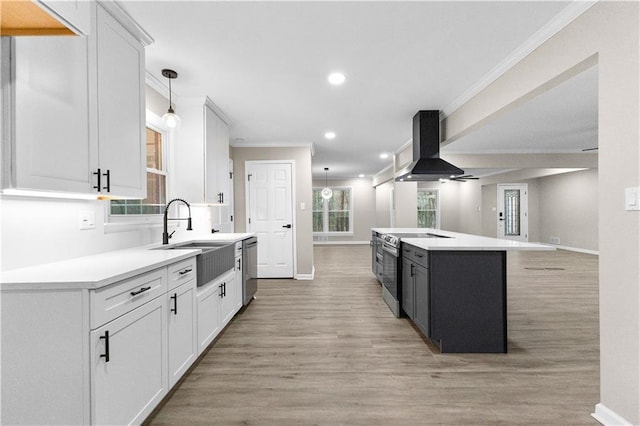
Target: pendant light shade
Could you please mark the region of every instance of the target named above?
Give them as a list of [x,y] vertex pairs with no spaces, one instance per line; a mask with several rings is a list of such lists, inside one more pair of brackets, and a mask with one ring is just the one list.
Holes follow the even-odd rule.
[[321,194],[322,198],[326,200],[330,199],[332,196],[332,192],[331,188],[328,187],[327,182],[327,174],[330,168],[326,167],[324,168],[325,174],[325,187],[322,189]]
[[161,74],[169,80],[169,107],[167,113],[164,114],[162,118],[164,124],[168,127],[172,129],[176,129],[180,127],[181,121],[179,117],[175,112],[172,106],[172,101],[171,80],[177,78],[178,74],[174,71],[169,69],[163,69]]

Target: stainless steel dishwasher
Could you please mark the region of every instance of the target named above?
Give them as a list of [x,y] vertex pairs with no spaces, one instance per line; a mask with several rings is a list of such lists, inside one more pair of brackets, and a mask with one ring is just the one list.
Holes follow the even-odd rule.
[[243,278],[242,282],[243,296],[243,305],[246,305],[254,298],[257,291],[258,282],[257,275],[257,253],[258,241],[257,237],[251,237],[242,241]]

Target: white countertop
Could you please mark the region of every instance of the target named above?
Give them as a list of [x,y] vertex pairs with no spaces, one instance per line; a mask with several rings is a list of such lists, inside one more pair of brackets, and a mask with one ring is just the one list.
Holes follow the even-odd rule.
[[[108,252],[100,254],[1,272],[0,287],[3,291],[23,289],[95,289],[195,256],[200,253],[201,249],[157,250],[163,245],[159,243],[149,245]],[[256,235],[252,233],[231,233],[221,234],[217,233],[209,236],[172,242],[168,247],[190,241],[204,241],[237,242]]]
[[387,233],[393,234],[404,233],[426,233],[445,236],[450,238],[401,238],[402,242],[427,250],[443,250],[450,251],[454,250],[463,251],[498,251],[527,250],[556,250],[553,246],[523,242],[459,233],[429,228],[372,228],[372,231],[384,234]]

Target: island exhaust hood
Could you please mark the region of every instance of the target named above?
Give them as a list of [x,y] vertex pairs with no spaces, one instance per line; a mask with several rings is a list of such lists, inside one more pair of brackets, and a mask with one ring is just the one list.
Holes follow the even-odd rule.
[[417,112],[413,119],[413,161],[399,172],[394,181],[435,181],[443,178],[447,178],[464,174],[463,170],[440,158],[440,129],[439,110],[425,110]]

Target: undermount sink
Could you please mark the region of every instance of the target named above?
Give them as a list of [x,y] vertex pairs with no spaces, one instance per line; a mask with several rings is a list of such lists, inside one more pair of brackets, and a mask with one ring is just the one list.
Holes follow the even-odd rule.
[[180,243],[169,246],[165,245],[154,249],[156,250],[195,249],[200,249],[203,251],[196,256],[197,274],[197,286],[201,286],[206,284],[231,269],[235,267],[235,243],[221,242],[195,241],[196,242]]

